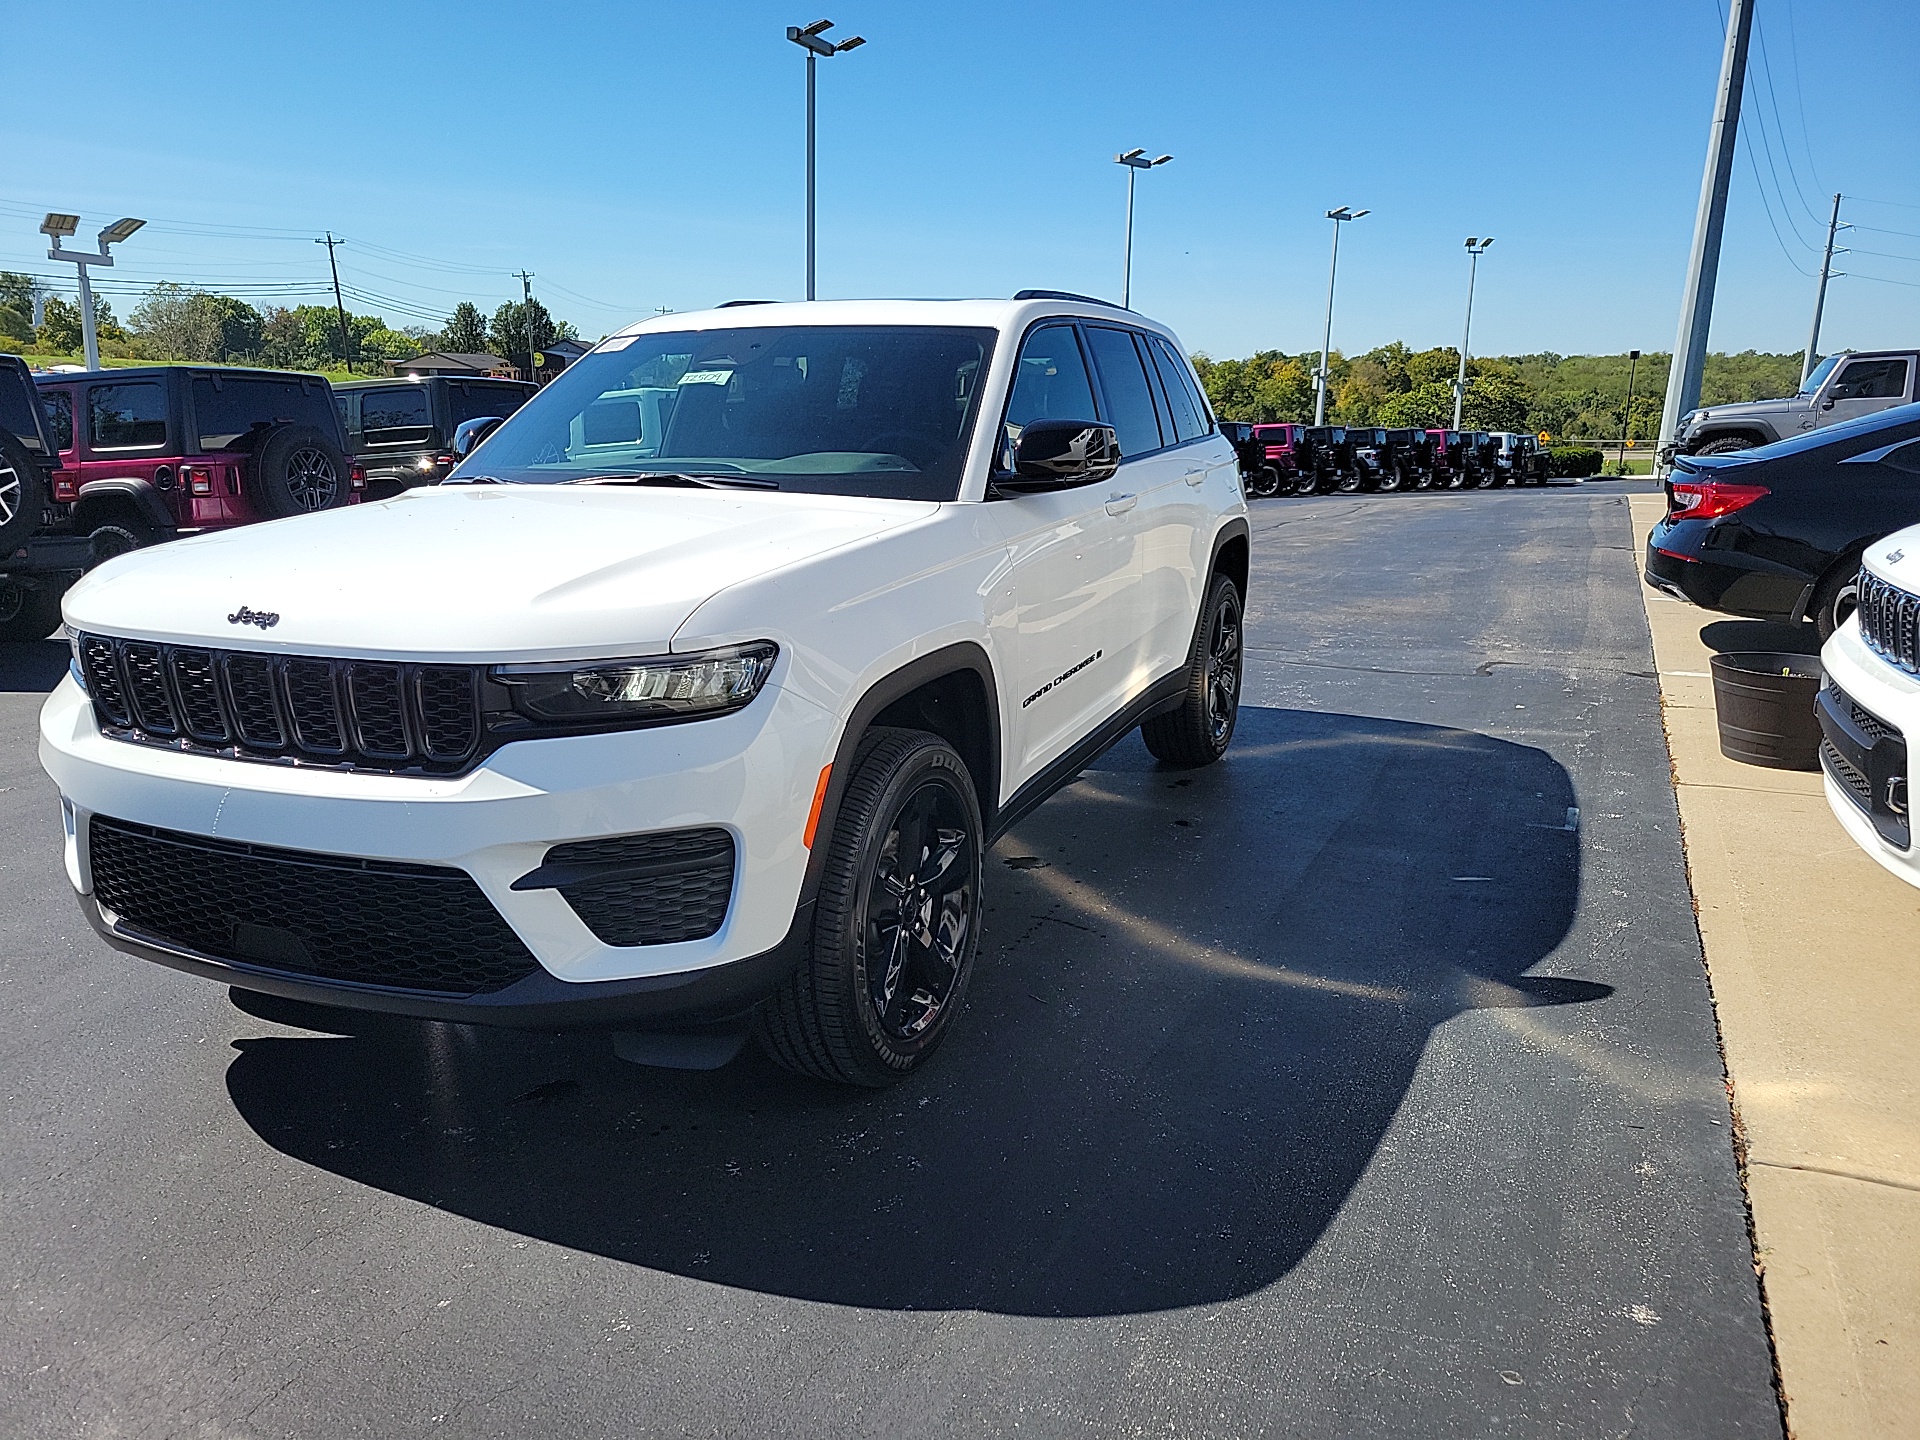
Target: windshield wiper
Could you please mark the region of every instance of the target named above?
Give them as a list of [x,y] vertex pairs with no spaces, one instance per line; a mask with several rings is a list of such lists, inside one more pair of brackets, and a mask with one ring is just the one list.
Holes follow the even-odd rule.
[[663,471],[643,471],[589,476],[571,480],[563,483],[579,485],[606,484],[677,484],[708,488],[751,488],[779,490],[779,482],[767,478],[743,475],[722,476],[689,472]]

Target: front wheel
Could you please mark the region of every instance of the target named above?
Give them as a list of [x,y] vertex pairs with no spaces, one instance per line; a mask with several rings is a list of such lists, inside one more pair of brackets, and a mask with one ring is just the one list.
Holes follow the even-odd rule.
[[1147,749],[1160,761],[1185,767],[1212,764],[1225,754],[1235,729],[1242,676],[1242,612],[1239,592],[1231,580],[1219,575],[1214,580],[1197,628],[1186,674],[1186,684],[1178,708],[1146,720],[1140,727]]
[[755,1034],[772,1059],[787,1069],[834,1082],[877,1089],[905,1077],[923,1064],[940,1043],[962,1003],[977,946],[982,883],[983,824],[970,774],[958,753],[940,737],[916,730],[877,728],[861,741],[829,840],[808,956],[757,1013]]
[[1274,497],[1280,493],[1281,481],[1278,471],[1270,466],[1265,466],[1247,479],[1247,493],[1249,497],[1261,499]]
[[38,588],[15,578],[0,575],[0,643],[11,642],[29,643],[46,639],[61,623],[61,600],[65,586]]
[[1754,448],[1755,441],[1743,436],[1725,436],[1705,443],[1692,453],[1703,456],[1731,453]]

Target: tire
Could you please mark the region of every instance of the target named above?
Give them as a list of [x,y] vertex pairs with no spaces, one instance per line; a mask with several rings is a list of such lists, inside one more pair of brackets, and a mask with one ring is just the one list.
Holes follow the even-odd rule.
[[1281,481],[1279,473],[1270,465],[1260,470],[1248,480],[1247,493],[1250,498],[1264,499],[1274,497],[1280,493]]
[[1814,623],[1819,640],[1823,645],[1857,608],[1857,595],[1859,559],[1856,555],[1849,563],[1836,567],[1816,587],[1806,614]]
[[89,569],[115,557],[156,543],[159,537],[155,531],[142,520],[132,514],[115,516],[89,532],[90,552]]
[[44,475],[34,457],[11,432],[0,428],[0,558],[9,555],[23,544],[40,527],[47,499]]
[[346,456],[322,431],[310,426],[288,425],[270,431],[255,449],[250,477],[252,497],[259,508],[272,518],[282,519],[347,505],[351,492],[350,466]]
[[[961,757],[940,737],[921,731],[876,727],[858,746],[828,845],[808,956],[756,1014],[756,1038],[775,1063],[795,1072],[843,1084],[879,1089],[900,1080],[924,1064],[943,1039],[962,1004],[977,948],[983,869],[983,825],[971,778]],[[903,879],[898,857],[902,846],[919,853]],[[902,921],[909,908],[918,910],[918,935]],[[936,837],[930,846],[923,837],[930,823]]]
[[1396,493],[1408,488],[1409,477],[1405,469],[1396,463],[1383,469],[1377,488],[1380,493]]
[[1354,494],[1362,492],[1367,486],[1364,474],[1358,468],[1340,471],[1334,487],[1337,494]]
[[61,623],[61,600],[65,586],[38,588],[15,578],[0,576],[0,643],[31,643],[46,639]]
[[1741,436],[1726,436],[1708,442],[1690,453],[1701,455],[1711,455],[1735,452],[1755,447],[1755,441]]
[[1146,720],[1140,727],[1147,749],[1160,761],[1186,768],[1214,763],[1226,753],[1236,725],[1242,670],[1242,608],[1239,593],[1230,578],[1215,576],[1196,630],[1189,660],[1184,694],[1178,709]]

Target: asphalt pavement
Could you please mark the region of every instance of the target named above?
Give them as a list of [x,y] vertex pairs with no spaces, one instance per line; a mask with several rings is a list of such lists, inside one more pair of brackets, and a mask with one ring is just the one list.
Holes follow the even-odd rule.
[[880,1096],[796,1082],[753,1055],[708,1075],[645,1070],[613,1059],[604,1040],[367,1021],[273,1006],[106,950],[80,920],[59,867],[57,799],[34,759],[33,715],[65,664],[58,645],[0,647],[0,1207],[0,1433],[42,1436],[1377,1435],[1779,1436],[1781,1428],[1712,1010],[1685,872],[1623,490],[1614,482],[1562,489],[1258,502],[1245,705],[1229,759],[1198,773],[1159,768],[1132,737],[1003,840],[990,868],[986,935],[966,1015],[929,1071]]

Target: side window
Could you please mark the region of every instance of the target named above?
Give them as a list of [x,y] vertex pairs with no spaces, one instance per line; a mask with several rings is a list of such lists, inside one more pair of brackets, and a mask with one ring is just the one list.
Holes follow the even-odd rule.
[[1901,398],[1905,393],[1908,363],[1904,358],[1851,362],[1845,367],[1829,395],[1830,400],[1882,398]]
[[157,449],[166,443],[166,396],[164,387],[156,382],[92,385],[88,391],[90,447],[97,450]]
[[1160,448],[1162,440],[1152,391],[1130,332],[1093,325],[1087,332],[1123,458],[1133,457]]
[[1158,337],[1147,337],[1148,348],[1157,367],[1177,437],[1181,441],[1193,439],[1205,433],[1206,429],[1197,413],[1193,397],[1183,380],[1181,365],[1173,358],[1170,347]]
[[41,399],[48,418],[54,444],[58,451],[69,452],[74,448],[74,434],[73,401],[71,392],[63,389],[49,389],[41,391]]
[[1170,388],[1176,377],[1184,390],[1193,409],[1201,434],[1211,433],[1216,427],[1212,414],[1190,366],[1174,346],[1162,338],[1154,336],[1154,343],[1167,368],[1163,370]]
[[361,391],[362,441],[369,446],[431,443],[433,436],[430,397],[425,386],[408,385],[391,389]]
[[312,425],[331,438],[335,422],[326,390],[299,380],[258,377],[228,373],[195,376],[191,386],[194,426],[200,450],[219,451],[241,446],[256,429],[285,424]]
[[507,386],[472,383],[458,383],[453,388],[453,410],[455,423],[476,418],[509,416],[523,404],[526,397],[524,392]]
[[1089,375],[1073,325],[1044,325],[1030,333],[1020,351],[1006,412],[1005,427],[1008,444],[1016,443],[1026,424],[1043,419],[1095,421],[1099,419]]

